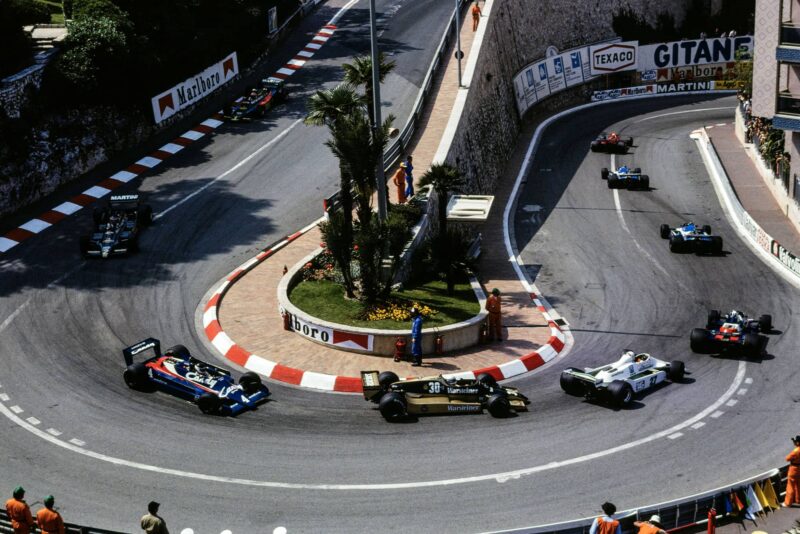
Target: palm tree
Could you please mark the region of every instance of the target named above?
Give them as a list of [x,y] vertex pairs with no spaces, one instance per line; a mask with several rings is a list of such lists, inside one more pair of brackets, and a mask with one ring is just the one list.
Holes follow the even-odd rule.
[[[355,58],[352,64],[346,63],[342,66],[345,72],[345,82],[356,87],[364,86],[365,92],[363,100],[368,112],[369,120],[370,125],[374,126],[375,122],[373,100],[373,91],[372,60],[370,56],[361,56]],[[397,66],[393,60],[387,61],[383,52],[381,52],[378,59],[379,63],[379,83],[383,83],[386,76]]]
[[465,183],[465,179],[454,166],[444,163],[440,164],[431,164],[430,168],[421,178],[419,184],[420,187],[431,185],[437,196],[438,202],[439,235],[447,235],[447,224],[446,211],[449,193],[454,190],[461,188]]

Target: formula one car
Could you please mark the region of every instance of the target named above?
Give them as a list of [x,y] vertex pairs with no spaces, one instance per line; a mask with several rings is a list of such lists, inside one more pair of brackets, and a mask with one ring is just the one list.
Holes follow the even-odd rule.
[[646,353],[636,353],[627,349],[616,362],[601,367],[583,369],[571,368],[561,371],[560,384],[563,390],[570,395],[581,396],[602,401],[616,407],[622,407],[631,403],[635,394],[647,390],[668,379],[672,382],[679,382],[684,378],[685,368],[683,361],[664,362]]
[[[268,388],[262,384],[258,374],[251,372],[244,373],[236,384],[229,371],[211,365],[192,357],[184,346],[178,345],[170,348],[162,356],[159,339],[149,338],[122,350],[127,368],[123,374],[124,381],[130,388],[139,390],[158,389],[196,403],[204,414],[235,415],[243,411],[254,407],[270,395]],[[155,355],[141,362],[134,362],[134,357],[152,348]]]
[[721,254],[723,250],[723,241],[722,237],[712,235],[710,226],[706,225],[699,227],[692,222],[688,222],[676,228],[671,228],[666,224],[662,224],[660,228],[660,236],[664,239],[669,239],[669,247],[671,252],[688,252],[717,254]]
[[735,310],[722,316],[718,310],[709,310],[706,328],[694,328],[690,335],[690,346],[693,352],[700,353],[720,353],[726,351],[738,351],[749,356],[757,356],[763,352],[765,339],[759,333],[772,331],[772,318],[770,314],[761,315],[758,320],[750,318],[742,312]]
[[649,190],[649,176],[641,174],[641,168],[634,168],[631,172],[626,165],[615,171],[611,171],[607,168],[601,169],[601,178],[607,181],[608,189],[618,188],[639,189]]
[[272,77],[261,80],[259,86],[250,90],[248,94],[227,109],[224,118],[233,122],[238,122],[252,120],[253,117],[263,117],[271,108],[285,100],[288,95],[284,81],[278,78]]
[[141,229],[150,225],[153,219],[152,208],[140,201],[138,194],[111,196],[108,203],[105,207],[95,209],[93,215],[95,228],[92,234],[88,236],[82,236],[80,240],[80,251],[85,258],[97,257],[105,258],[115,255],[129,254],[138,250],[138,240]]
[[633,145],[633,137],[621,137],[613,131],[611,134],[602,133],[594,140],[590,143],[590,150],[593,152],[599,152],[621,154],[626,154],[631,146]]
[[474,379],[464,379],[446,378],[440,375],[401,381],[395,373],[388,371],[381,373],[377,371],[361,371],[364,398],[378,404],[381,415],[388,421],[399,420],[410,414],[450,414],[481,413],[485,407],[493,417],[508,417],[512,411],[527,411],[528,399],[515,388],[499,386],[490,374],[480,374]]

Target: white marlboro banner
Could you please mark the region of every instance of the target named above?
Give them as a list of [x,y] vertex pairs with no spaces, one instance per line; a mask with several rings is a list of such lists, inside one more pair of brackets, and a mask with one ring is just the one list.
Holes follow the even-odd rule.
[[340,331],[311,323],[294,315],[291,318],[291,328],[297,333],[303,336],[328,345],[365,351],[370,352],[373,350],[373,343],[374,337],[369,334],[362,334]]
[[751,59],[754,43],[753,36],[746,35],[729,38],[713,38],[659,43],[639,46],[639,58],[638,67],[640,71],[689,66],[725,63],[736,61],[738,52],[740,59]]
[[233,78],[239,73],[238,62],[236,52],[234,52],[196,75],[153,97],[151,101],[154,114],[155,124],[159,123],[183,109],[202,99]]

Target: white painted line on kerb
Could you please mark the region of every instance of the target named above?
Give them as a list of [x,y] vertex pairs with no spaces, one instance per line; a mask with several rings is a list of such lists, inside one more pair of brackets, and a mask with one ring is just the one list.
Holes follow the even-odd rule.
[[288,65],[289,64],[301,67],[304,65],[305,65],[306,61],[304,60],[303,60],[292,59],[288,61]]
[[691,426],[691,428],[696,429],[698,429],[704,426],[705,426],[705,422],[699,421],[701,422],[695,423],[695,424]]
[[18,244],[18,242],[4,237],[0,237],[0,252],[5,252],[9,250]]
[[682,434],[684,433],[678,432],[668,436],[668,439],[674,440],[684,435]]
[[174,154],[182,150],[184,147],[180,145],[173,143],[170,142],[160,148],[159,150],[172,154]]
[[662,431],[654,433],[634,441],[582,456],[512,471],[458,478],[423,481],[374,484],[325,484],[295,483],[244,479],[179,470],[117,458],[77,446],[71,441],[65,442],[30,424],[16,415],[4,404],[0,404],[0,412],[16,425],[53,444],[85,456],[113,464],[164,475],[171,475],[194,480],[211,481],[254,487],[266,487],[299,490],[364,490],[368,491],[408,489],[426,487],[437,487],[488,481],[510,480],[571,465],[579,464],[621,452],[664,438],[674,435],[703,419],[727,401],[736,392],[743,381],[746,369],[746,363],[740,360],[733,382],[720,398],[711,405],[687,420]]
[[59,436],[63,433],[62,432],[56,429],[52,428],[49,428],[45,431],[48,433],[54,436]]
[[20,228],[29,231],[35,234],[37,234],[52,225],[45,221],[38,219],[32,219],[19,227]]
[[749,377],[745,379],[745,384],[749,384],[748,385],[753,383],[753,379]]
[[292,129],[303,121],[303,119],[298,119],[276,137],[260,147],[228,170],[213,179],[197,190],[186,196],[176,203],[155,215],[153,219],[159,219],[168,213],[202,192],[215,183],[237,170],[259,154],[284,138]]
[[293,75],[295,71],[294,69],[289,69],[284,67],[284,68],[279,69],[277,72],[278,73],[286,75]]
[[34,425],[38,425],[42,422],[36,418],[32,416],[26,419],[30,424]]
[[193,130],[189,130],[184,133],[180,136],[182,137],[190,140],[195,141],[199,139],[205,135],[204,133],[197,131]]
[[309,58],[313,57],[314,53],[309,51],[303,50],[302,50],[297,53],[298,56]]
[[14,405],[10,407],[11,411],[12,411],[16,414],[22,413],[24,410],[20,407],[18,405]]
[[724,412],[718,410],[711,414],[711,417],[714,418],[718,418],[724,414]]
[[212,128],[216,128],[220,126],[223,122],[217,119],[211,118],[204,120],[201,124]]
[[10,400],[10,397],[6,394],[2,393],[4,394],[0,394],[0,401],[6,402]]
[[741,388],[737,393],[737,395],[744,395],[747,393],[748,389],[746,388]]
[[138,176],[137,175],[128,171],[123,170],[114,174],[109,178],[125,183],[127,183]]
[[734,399],[730,399],[730,400],[726,402],[726,405],[730,407],[731,407],[735,406],[738,402],[738,400]]
[[322,46],[322,45],[315,43],[308,43],[305,48],[310,48],[316,50],[320,49]]
[[77,446],[82,447],[86,444],[85,442],[76,438],[73,438],[69,440],[69,442]]
[[137,161],[136,163],[145,167],[152,168],[160,164],[163,160],[150,156],[146,156]]
[[82,209],[82,206],[71,202],[65,202],[56,207],[52,210],[62,213],[66,215],[70,215]]

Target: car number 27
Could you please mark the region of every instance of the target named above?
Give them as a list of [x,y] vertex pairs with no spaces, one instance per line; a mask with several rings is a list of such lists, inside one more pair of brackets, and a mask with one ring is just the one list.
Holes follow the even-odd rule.
[[644,378],[638,381],[637,381],[635,389],[637,391],[641,391],[647,388],[655,385],[657,381],[657,377],[654,375],[648,378]]

